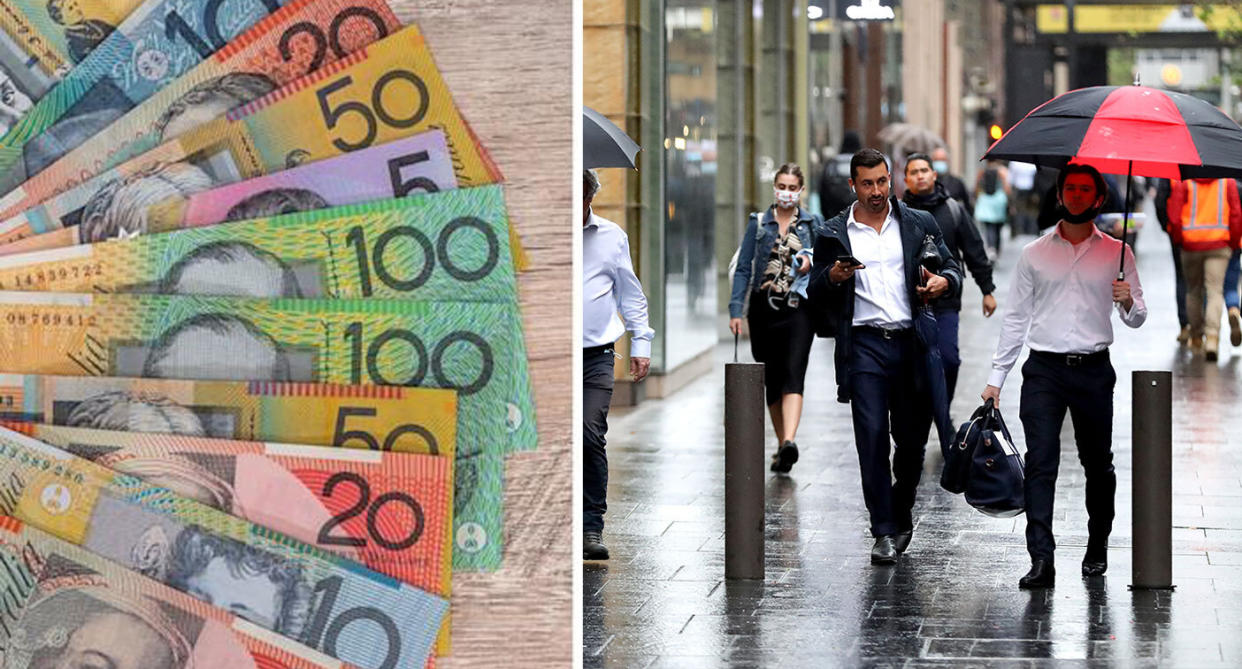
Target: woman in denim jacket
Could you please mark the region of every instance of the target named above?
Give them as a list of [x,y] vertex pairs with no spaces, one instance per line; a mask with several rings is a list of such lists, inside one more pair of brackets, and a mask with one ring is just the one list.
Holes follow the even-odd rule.
[[749,295],[748,321],[752,354],[756,361],[764,363],[766,400],[779,447],[772,457],[771,471],[787,473],[799,457],[795,439],[803,403],[804,380],[814,329],[801,280],[810,269],[810,257],[797,255],[801,250],[813,250],[816,232],[822,224],[820,217],[798,206],[804,186],[803,174],[795,163],[786,163],[779,168],[774,179],[774,203],[764,214],[752,214],[741,241],[730,301],[730,331],[740,334],[745,301]]

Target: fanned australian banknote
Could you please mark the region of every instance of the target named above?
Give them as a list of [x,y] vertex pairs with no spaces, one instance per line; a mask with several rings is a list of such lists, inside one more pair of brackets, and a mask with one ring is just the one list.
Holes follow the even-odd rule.
[[272,91],[398,29],[401,25],[384,0],[295,0],[258,22],[219,50],[148,97],[107,127],[107,131],[89,136],[37,173],[27,174],[25,182],[1,201],[0,217],[6,218],[65,190],[109,167],[141,153]]
[[324,551],[125,474],[121,474],[15,432],[0,427],[0,511],[51,534],[204,601],[237,613],[250,622],[366,669],[425,664],[449,603],[445,599],[378,573],[352,561]]
[[278,10],[287,0],[231,0],[228,4],[212,0],[146,0],[0,137],[0,192],[8,192],[59,158],[65,151],[110,125],[143,100],[217,50],[265,16]]
[[[29,423],[17,431],[108,468],[136,477],[331,552],[356,560],[374,570],[447,598],[451,590],[452,560],[452,452],[440,456],[349,450],[329,450],[322,447],[158,434],[146,434]],[[448,649],[448,617],[438,647]]]
[[[0,421],[19,431],[30,431],[32,422],[100,430],[303,444],[384,451],[439,454],[454,454],[456,441],[456,394],[448,390],[394,386],[266,382],[199,381],[174,379],[0,374]],[[457,458],[454,499],[454,569],[491,570],[500,567],[503,529],[504,459],[500,455],[486,454]],[[464,425],[481,418],[464,412],[457,417]],[[466,427],[467,433],[486,428]]]
[[341,661],[254,624],[222,607],[210,605],[14,518],[0,516],[0,586],[6,594],[0,609],[5,620],[0,632],[5,667],[142,667],[214,669],[349,669]]

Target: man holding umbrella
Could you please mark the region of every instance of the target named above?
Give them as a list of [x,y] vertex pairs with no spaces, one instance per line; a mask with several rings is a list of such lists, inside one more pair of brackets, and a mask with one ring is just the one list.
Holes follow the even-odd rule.
[[[1070,163],[1058,175],[1058,190],[1061,218],[1055,230],[1024,247],[1014,272],[1009,302],[987,387],[981,397],[999,402],[1001,389],[1025,342],[1032,349],[1023,369],[1020,412],[1027,448],[1025,467],[1026,537],[1032,568],[1019,581],[1019,588],[1053,587],[1055,578],[1052,521],[1056,479],[1060,456],[1060,434],[1067,410],[1073,422],[1078,453],[1085,470],[1089,539],[1081,570],[1084,576],[1101,576],[1107,569],[1107,544],[1112,527],[1116,484],[1111,447],[1115,373],[1107,351],[1114,338],[1110,316],[1114,307],[1125,325],[1137,329],[1147,316],[1132,251],[1118,240],[1103,234],[1093,223],[1108,195],[1104,179],[1094,167]],[[1119,253],[1123,253],[1124,280],[1117,280],[1116,264]]]

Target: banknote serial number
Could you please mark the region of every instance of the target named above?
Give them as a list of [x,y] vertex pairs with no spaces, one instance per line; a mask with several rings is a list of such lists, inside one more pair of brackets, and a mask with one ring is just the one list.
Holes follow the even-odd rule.
[[103,272],[103,264],[99,262],[75,264],[47,269],[42,269],[11,275],[8,279],[0,278],[0,290],[9,290],[48,285],[53,285],[59,282],[76,281],[102,276]]
[[33,326],[56,327],[60,326],[71,327],[97,327],[97,316],[86,314],[69,314],[35,311],[30,312],[18,311],[4,311],[4,321],[11,326]]

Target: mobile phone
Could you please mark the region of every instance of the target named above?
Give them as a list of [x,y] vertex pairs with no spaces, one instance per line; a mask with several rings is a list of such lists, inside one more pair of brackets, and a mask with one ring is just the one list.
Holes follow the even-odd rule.
[[841,255],[836,258],[836,260],[849,266],[856,267],[863,267],[863,263],[862,263],[851,255]]

